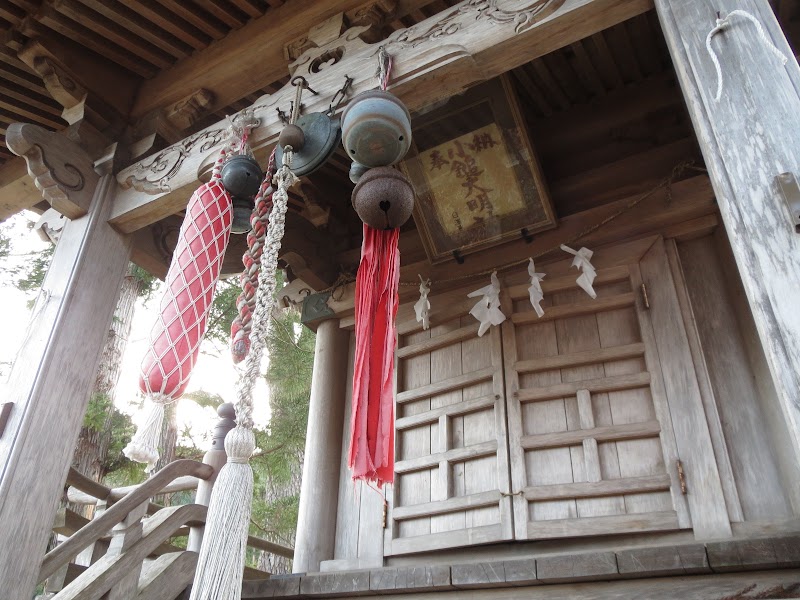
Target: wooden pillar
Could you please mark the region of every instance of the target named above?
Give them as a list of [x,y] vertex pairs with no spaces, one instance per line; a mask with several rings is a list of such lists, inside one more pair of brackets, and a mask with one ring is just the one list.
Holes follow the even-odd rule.
[[[224,446],[224,440],[228,432],[235,427],[235,409],[233,403],[223,403],[218,407],[217,412],[220,418],[215,427],[213,433],[211,449],[204,454],[203,463],[214,467],[214,474],[206,480],[199,479],[195,499],[195,504],[206,506],[209,505],[215,481],[221,469],[227,462],[227,456]],[[200,553],[204,530],[204,525],[198,525],[190,528],[187,544],[187,550]]]
[[348,356],[349,348],[347,331],[339,328],[339,319],[332,319],[321,322],[317,331],[307,432],[293,567],[295,573],[319,571],[320,561],[333,559],[341,459]]
[[[654,0],[659,17],[713,185],[721,213],[774,382],[796,459],[800,458],[800,274],[800,234],[796,233],[775,178],[786,171],[800,178],[800,69],[767,0]],[[733,16],[728,26],[710,41],[721,65],[723,84],[720,101],[715,101],[717,74],[706,47],[706,36],[716,26],[717,10],[725,15],[737,9],[747,11],[762,24],[766,37],[789,59],[785,67],[760,37],[758,29],[749,19]],[[793,498],[800,497],[800,481],[793,481]]]
[[106,224],[116,186],[113,175],[98,176],[84,150],[64,138],[30,125],[11,125],[5,138],[10,149],[26,158],[29,171],[47,200],[73,210],[72,220],[66,224],[38,298],[26,337],[11,373],[8,396],[2,401],[13,404],[6,427],[0,438],[0,549],[0,579],[3,583],[3,598],[31,598],[55,513],[94,382],[98,361],[111,321],[121,283],[127,269],[130,252],[129,240]]

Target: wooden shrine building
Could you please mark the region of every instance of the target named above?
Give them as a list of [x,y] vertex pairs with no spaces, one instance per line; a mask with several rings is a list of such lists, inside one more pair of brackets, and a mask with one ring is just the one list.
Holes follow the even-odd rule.
[[[293,576],[245,579],[243,598],[387,596],[462,598],[786,598],[800,595],[800,72],[800,1],[796,0],[324,0],[44,0],[9,0],[0,10],[0,121],[8,150],[0,149],[0,216],[51,208],[67,218],[0,414],[0,599],[28,600],[39,582],[61,575],[54,598],[176,599],[193,579],[196,546],[167,553],[161,545],[189,525],[199,537],[218,456],[206,464],[172,465],[127,495],[66,476],[102,345],[129,260],[163,278],[188,198],[209,173],[227,133],[226,116],[248,111],[259,121],[249,139],[263,167],[296,97],[289,78],[301,74],[316,93],[303,94],[302,114],[341,111],[356,94],[373,88],[380,47],[393,59],[389,89],[411,110],[414,146],[400,167],[416,188],[415,216],[400,230],[401,278],[396,364],[395,483],[378,491],[350,480],[347,458],[354,335],[354,277],[360,256],[361,223],[351,206],[350,160],[344,147],[292,189],[280,264],[288,276],[283,301],[297,305],[317,338]],[[70,539],[44,556],[65,479],[106,506],[98,519],[70,530]],[[469,293],[487,284],[497,269],[504,322],[479,336]],[[196,504],[148,513],[150,496],[190,474],[198,491]],[[578,272],[560,245],[592,250],[595,299],[576,285]],[[429,329],[415,319],[420,278],[431,281]],[[108,550],[67,578],[76,554],[104,539]],[[542,278],[542,317],[529,301],[529,257]],[[245,236],[232,236],[224,273],[239,272]]]

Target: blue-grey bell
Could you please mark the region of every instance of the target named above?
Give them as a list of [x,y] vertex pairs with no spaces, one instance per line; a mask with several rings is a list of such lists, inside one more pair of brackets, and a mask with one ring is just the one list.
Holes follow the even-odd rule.
[[351,159],[367,167],[389,166],[401,161],[411,147],[411,121],[409,112],[403,103],[392,94],[379,90],[371,90],[358,95],[349,103],[342,115],[342,140],[345,149]]
[[258,191],[264,176],[256,160],[250,156],[241,154],[232,156],[226,160],[221,169],[221,177],[223,185],[232,197],[253,198]]
[[231,229],[231,233],[236,234],[241,234],[248,233],[251,229],[251,217],[254,207],[254,202],[250,199],[235,195],[232,199],[233,215]]

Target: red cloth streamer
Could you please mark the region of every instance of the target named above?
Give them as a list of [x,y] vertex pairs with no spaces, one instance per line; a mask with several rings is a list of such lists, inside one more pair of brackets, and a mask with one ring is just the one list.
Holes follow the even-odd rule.
[[399,229],[378,230],[365,225],[361,259],[356,281],[355,324],[356,339],[351,420],[351,439],[348,463],[354,479],[362,479],[375,482],[378,486],[393,482],[394,474],[394,356],[396,333],[395,319],[399,302],[398,294],[400,257],[398,247]]
[[231,198],[217,176],[197,189],[190,198],[166,280],[166,288],[161,301],[159,317],[151,332],[150,345],[141,365],[140,388],[146,394],[163,394],[173,399],[179,398],[187,386],[206,328],[206,323],[230,234],[232,215]]

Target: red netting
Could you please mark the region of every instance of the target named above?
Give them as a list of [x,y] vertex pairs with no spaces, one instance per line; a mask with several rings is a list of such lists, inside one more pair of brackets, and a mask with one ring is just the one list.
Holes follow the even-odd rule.
[[352,479],[363,479],[376,482],[378,486],[394,481],[394,411],[393,382],[396,327],[395,319],[399,301],[398,297],[400,256],[398,247],[399,230],[377,230],[365,225],[361,259],[356,282],[355,323],[356,343],[354,365],[351,422],[351,438],[348,464],[352,470]]
[[141,365],[140,388],[144,393],[160,393],[177,399],[186,388],[206,329],[206,321],[229,239],[232,216],[231,198],[217,178],[199,187],[190,199],[166,280],[166,288],[161,301],[159,317],[151,332],[150,345]]

